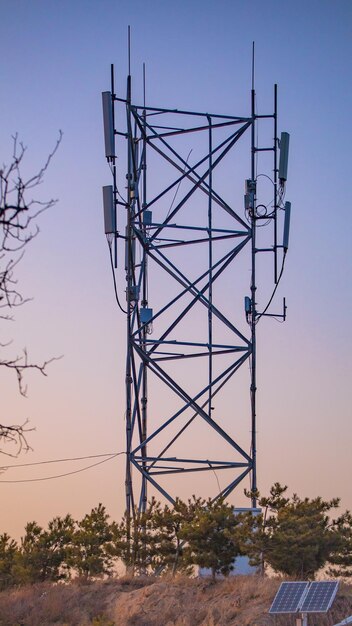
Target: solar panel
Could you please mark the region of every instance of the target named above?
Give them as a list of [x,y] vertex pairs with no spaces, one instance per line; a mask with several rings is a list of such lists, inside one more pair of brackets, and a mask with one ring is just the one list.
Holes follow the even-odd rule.
[[303,613],[327,612],[332,604],[336,594],[338,586],[338,581],[323,581],[319,582],[312,582],[299,610]]
[[286,613],[295,613],[299,609],[302,597],[306,590],[309,584],[308,582],[282,582],[269,610],[269,613],[273,614]]

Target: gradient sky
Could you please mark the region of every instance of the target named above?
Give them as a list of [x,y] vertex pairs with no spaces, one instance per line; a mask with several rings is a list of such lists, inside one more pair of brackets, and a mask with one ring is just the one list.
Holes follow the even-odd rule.
[[[139,94],[143,61],[147,67],[147,97],[151,105],[248,115],[250,98],[251,43],[256,41],[256,89],[260,113],[271,109],[273,83],[279,84],[279,128],[291,133],[287,196],[293,207],[290,248],[277,302],[285,295],[289,309],[285,325],[266,320],[260,325],[258,355],[258,483],[263,494],[277,480],[302,496],[341,497],[343,508],[351,508],[351,403],[349,398],[351,339],[351,260],[350,153],[352,96],[350,62],[352,55],[352,3],[348,0],[234,1],[84,0],[1,0],[1,85],[0,118],[1,162],[9,162],[12,148],[11,137],[16,131],[28,148],[26,166],[29,172],[37,171],[55,142],[60,128],[64,133],[62,144],[39,192],[41,198],[59,198],[58,206],[40,219],[41,234],[29,247],[18,273],[20,290],[34,299],[16,312],[16,323],[2,325],[0,342],[14,338],[6,353],[12,355],[26,346],[33,361],[65,355],[50,366],[46,380],[35,373],[28,375],[28,399],[18,396],[15,378],[2,371],[2,423],[22,423],[28,416],[35,431],[29,435],[33,451],[17,460],[2,457],[4,466],[124,450],[124,319],[115,306],[106,241],[102,226],[101,187],[111,182],[104,156],[100,92],[109,89],[110,62],[116,65],[117,91],[124,94],[127,65],[127,25],[132,27],[132,74]],[[50,476],[86,467],[89,461],[8,470],[0,476],[2,500],[0,530],[19,538],[26,522],[34,519],[44,525],[54,516],[70,512],[78,518],[102,501],[114,519],[124,510],[124,456],[103,465],[69,477],[41,482],[8,484],[1,481]],[[242,488],[231,501],[243,506]]]

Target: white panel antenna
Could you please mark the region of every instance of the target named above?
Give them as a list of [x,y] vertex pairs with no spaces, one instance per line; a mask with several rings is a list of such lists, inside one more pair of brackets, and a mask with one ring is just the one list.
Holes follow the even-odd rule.
[[283,247],[286,252],[288,250],[289,238],[290,223],[291,207],[291,202],[286,201],[285,204],[285,217],[284,221],[283,242]]
[[104,220],[105,234],[116,234],[116,217],[114,204],[113,193],[113,189],[112,185],[108,185],[103,187],[103,198],[104,216]]
[[110,91],[102,92],[103,115],[104,127],[105,151],[105,155],[108,160],[115,158],[115,140],[114,131],[113,114],[113,110],[112,95]]
[[282,132],[280,142],[280,148],[279,171],[279,178],[280,182],[285,182],[287,179],[288,160],[289,146],[290,135],[286,132]]

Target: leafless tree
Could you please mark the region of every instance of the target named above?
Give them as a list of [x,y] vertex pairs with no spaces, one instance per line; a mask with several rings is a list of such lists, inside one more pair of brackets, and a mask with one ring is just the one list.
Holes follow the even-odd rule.
[[[62,132],[60,131],[57,141],[41,169],[35,174],[27,178],[22,174],[26,148],[18,139],[17,135],[13,137],[13,151],[9,166],[4,164],[0,170],[0,320],[13,320],[13,308],[22,305],[27,301],[20,292],[17,286],[16,269],[22,258],[26,247],[29,243],[39,232],[37,220],[41,213],[54,206],[58,200],[41,201],[33,198],[33,191],[42,184],[44,177],[49,165],[61,142]],[[32,363],[29,359],[25,348],[22,354],[9,359],[0,357],[0,367],[4,367],[12,370],[17,378],[20,395],[25,396],[27,389],[24,379],[24,373],[30,369],[38,370],[41,374],[46,375],[46,368],[52,359],[39,364]],[[0,445],[4,443],[11,443],[15,445],[16,452],[15,457],[22,450],[28,450],[27,433],[31,430],[28,426],[28,420],[19,425],[4,425],[0,417]],[[10,343],[0,343],[0,349],[4,350]],[[9,453],[0,448],[0,452],[7,454]]]

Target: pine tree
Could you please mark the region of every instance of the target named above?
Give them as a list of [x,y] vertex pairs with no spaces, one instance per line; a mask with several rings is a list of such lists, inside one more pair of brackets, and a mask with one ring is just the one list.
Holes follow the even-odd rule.
[[67,579],[70,573],[70,569],[68,564],[74,529],[74,521],[70,515],[67,515],[63,518],[57,517],[48,523],[48,530],[44,530],[35,522],[29,522],[25,528],[25,534],[21,541],[21,546],[15,557],[15,563],[13,568],[15,579],[17,584],[33,583],[47,581],[55,582],[59,580]]
[[189,520],[182,525],[181,536],[185,541],[184,555],[188,563],[194,565],[211,570],[213,579],[217,573],[228,575],[233,568],[234,558],[240,554],[240,550],[234,530],[239,521],[234,514],[234,507],[221,500],[212,501],[193,498],[193,501],[189,501]]
[[113,537],[113,529],[109,521],[109,517],[104,506],[100,502],[97,507],[92,509],[90,514],[86,514],[82,520],[77,523],[76,529],[73,535],[72,548],[69,560],[69,565],[76,570],[79,576],[85,579],[99,577],[112,574],[114,562]]
[[16,557],[18,554],[18,547],[16,542],[6,533],[0,535],[0,590],[3,590],[14,585],[16,581],[15,579],[14,568],[16,561]]
[[317,571],[324,566],[338,547],[340,541],[333,522],[329,517],[328,513],[339,506],[339,499],[325,501],[319,497],[312,499],[306,498],[302,500],[295,493],[292,498],[283,497],[288,487],[283,487],[276,482],[270,491],[270,496],[265,498],[259,498],[259,506],[263,508],[263,513],[256,517],[249,515],[244,516],[240,519],[242,526],[242,550],[247,552],[253,564],[261,565],[263,574],[267,564],[277,572],[303,579],[313,578]]
[[177,571],[187,574],[191,574],[191,568],[185,559],[184,542],[182,539],[184,526],[191,521],[193,516],[192,511],[187,505],[179,499],[177,499],[174,506],[165,505],[162,507],[160,503],[156,504],[151,518],[150,557],[151,570],[157,573],[161,571],[166,572],[171,572],[174,576]]
[[337,535],[337,545],[335,551],[330,555],[329,560],[330,565],[329,574],[334,576],[348,578],[352,578],[352,517],[351,512],[347,511],[334,521],[334,529]]
[[153,497],[144,512],[139,511],[137,507],[134,509],[129,526],[129,537],[127,530],[127,515],[125,513],[120,523],[113,525],[114,544],[115,554],[121,559],[125,566],[128,573],[132,575],[137,574],[145,574],[149,571],[155,569],[155,546],[156,538],[153,536],[157,533],[154,517],[160,509],[161,505]]

